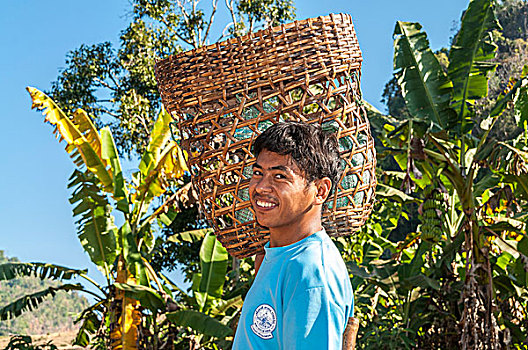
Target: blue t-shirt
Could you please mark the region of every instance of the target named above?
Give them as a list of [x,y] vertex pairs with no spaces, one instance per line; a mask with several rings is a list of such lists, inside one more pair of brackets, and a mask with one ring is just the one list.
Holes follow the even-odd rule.
[[283,349],[287,350],[302,349],[331,349],[340,350],[342,346],[342,337],[348,318],[353,315],[353,293],[348,273],[339,251],[323,229],[296,243],[282,247],[269,248],[269,243],[265,246],[266,255],[255,280],[245,298],[233,344],[233,350],[260,349]]

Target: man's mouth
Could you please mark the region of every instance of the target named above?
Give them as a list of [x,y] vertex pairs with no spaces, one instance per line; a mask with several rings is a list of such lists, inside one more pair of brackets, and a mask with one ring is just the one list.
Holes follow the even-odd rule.
[[273,202],[262,200],[261,201],[260,199],[255,201],[256,205],[259,209],[271,209],[277,206],[277,204]]

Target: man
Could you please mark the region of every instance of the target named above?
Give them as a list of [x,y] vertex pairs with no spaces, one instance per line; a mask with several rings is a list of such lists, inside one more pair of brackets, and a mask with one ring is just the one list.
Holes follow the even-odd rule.
[[266,245],[264,258],[256,261],[257,275],[245,299],[232,349],[331,349],[340,350],[346,323],[353,312],[353,294],[347,270],[338,250],[326,233],[321,223],[323,205],[338,181],[341,173],[337,140],[334,136],[326,133],[320,127],[297,122],[283,122],[270,127],[255,140],[253,152],[257,158],[249,186],[250,200],[259,224],[270,229],[270,242]]

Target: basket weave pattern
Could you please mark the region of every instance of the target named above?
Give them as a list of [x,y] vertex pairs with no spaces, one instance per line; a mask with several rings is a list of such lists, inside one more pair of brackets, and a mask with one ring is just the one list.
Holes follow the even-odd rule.
[[183,141],[182,146],[191,154],[188,162],[204,213],[215,229],[217,237],[233,256],[246,257],[257,253],[268,240],[269,233],[257,224],[249,201],[248,186],[255,160],[250,151],[255,138],[272,124],[286,120],[294,120],[320,124],[325,129],[336,133],[339,142],[344,171],[336,190],[327,201],[323,216],[324,227],[331,236],[350,234],[362,226],[371,211],[376,183],[374,146],[365,109],[361,106],[360,83],[361,54],[350,16],[342,14],[309,19],[267,29],[167,58],[157,63],[156,76],[164,105],[177,121]]

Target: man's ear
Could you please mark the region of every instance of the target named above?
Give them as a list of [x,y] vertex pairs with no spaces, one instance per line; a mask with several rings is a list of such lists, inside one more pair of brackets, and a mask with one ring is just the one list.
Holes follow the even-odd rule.
[[328,177],[324,177],[324,178],[317,180],[315,184],[316,184],[317,191],[315,200],[315,204],[324,204],[324,203],[329,195],[332,188],[332,182]]

